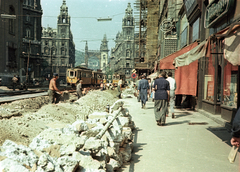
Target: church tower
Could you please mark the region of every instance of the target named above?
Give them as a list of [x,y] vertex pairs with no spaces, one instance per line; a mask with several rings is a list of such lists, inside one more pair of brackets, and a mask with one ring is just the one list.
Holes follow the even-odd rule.
[[86,40],[85,49],[85,66],[88,67],[88,56],[89,58],[88,51],[88,42]]
[[66,5],[66,0],[63,0],[63,3],[61,7],[60,8],[60,15],[58,17],[58,23],[57,21],[58,29],[58,37],[63,38],[69,38],[71,36],[70,33],[70,16],[68,14],[68,7]]
[[122,26],[123,36],[125,40],[130,40],[134,39],[134,24],[133,9],[132,10],[131,5],[129,2],[128,5],[125,11],[125,15],[122,21]]
[[104,73],[106,70],[107,65],[108,67],[108,54],[109,50],[108,47],[108,43],[106,34],[104,34],[104,38],[103,39],[100,47],[101,59],[100,61],[101,65],[101,69]]

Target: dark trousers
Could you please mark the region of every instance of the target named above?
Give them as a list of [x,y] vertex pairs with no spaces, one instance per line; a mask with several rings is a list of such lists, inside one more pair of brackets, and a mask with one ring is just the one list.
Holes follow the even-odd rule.
[[167,108],[168,108],[167,104],[168,106],[168,101],[166,100],[155,100],[154,108],[155,118],[157,122],[158,120],[161,124],[165,124],[166,116]]
[[142,106],[146,104],[147,98],[148,100],[147,96],[148,92],[147,94],[147,89],[141,89],[140,92],[140,97]]
[[56,91],[50,90],[48,90],[49,99],[49,103],[51,104],[55,103],[55,104],[59,103],[60,99],[60,93],[59,95]]
[[13,83],[13,90],[14,92],[17,84],[17,83]]

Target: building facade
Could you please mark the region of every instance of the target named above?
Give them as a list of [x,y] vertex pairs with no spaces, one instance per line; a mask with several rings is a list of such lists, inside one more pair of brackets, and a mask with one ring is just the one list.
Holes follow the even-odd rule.
[[[42,10],[40,2],[40,0],[31,1],[29,0],[24,0],[23,3],[23,17],[22,34],[23,38],[22,39],[22,49],[20,61],[21,68],[20,77],[21,80],[27,79],[30,80],[34,78],[39,78],[40,80],[41,74],[41,70],[43,70],[42,65],[41,67],[42,62],[41,47],[41,32]],[[24,78],[21,77],[25,74],[27,78],[22,79]]]
[[45,66],[46,65],[47,69],[45,73],[44,72],[45,77],[51,75],[55,72],[59,74],[59,79],[65,81],[67,68],[74,67],[75,61],[75,45],[73,41],[73,36],[71,30],[71,24],[70,17],[68,14],[68,8],[65,0],[63,0],[63,4],[60,8],[60,15],[58,16],[57,25],[57,29],[53,29],[49,27],[47,28],[43,28],[42,31],[42,52]]
[[15,75],[19,75],[20,69],[23,66],[20,66],[20,56],[22,44],[21,45],[22,33],[22,16],[23,12],[22,7],[22,1],[9,0],[7,1],[0,1],[0,8],[1,14],[12,15],[16,17],[14,18],[9,18],[2,16],[0,16],[0,33],[1,37],[0,42],[0,62],[1,60],[0,67],[0,76],[2,79],[2,84],[5,85],[11,83],[11,78]]
[[127,80],[130,80],[132,72],[132,69],[134,69],[135,48],[134,39],[134,34],[135,24],[133,14],[133,10],[130,3],[128,3],[128,5],[125,11],[125,15],[123,19],[122,20],[122,31],[117,34],[116,36],[115,47],[111,50],[111,54],[110,63],[111,64],[110,68],[113,69],[114,73],[123,74],[125,74]]

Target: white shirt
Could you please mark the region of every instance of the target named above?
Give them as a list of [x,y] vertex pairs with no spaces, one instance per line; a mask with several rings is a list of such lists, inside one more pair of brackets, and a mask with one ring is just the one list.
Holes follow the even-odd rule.
[[170,86],[170,90],[175,90],[176,88],[176,82],[174,78],[170,77],[169,76],[166,80],[168,81]]
[[122,80],[119,80],[118,83],[118,85],[122,85]]

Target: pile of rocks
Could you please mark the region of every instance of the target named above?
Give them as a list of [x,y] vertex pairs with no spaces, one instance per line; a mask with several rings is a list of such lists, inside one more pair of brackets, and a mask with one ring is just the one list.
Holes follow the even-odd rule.
[[114,171],[121,167],[122,164],[130,160],[133,146],[132,141],[133,137],[132,132],[134,128],[134,123],[131,118],[127,109],[122,108],[124,102],[118,101],[110,108],[110,112],[116,112],[117,108],[121,108],[120,113],[110,126],[104,135],[99,140],[96,136],[103,130],[105,125],[114,118],[113,113],[101,112],[95,112],[89,115],[87,121],[78,120],[71,124],[55,123],[47,125],[50,127],[43,131],[36,137],[32,141],[29,146],[29,147],[17,144],[7,139],[0,148],[0,171],[21,172],[27,172],[31,171],[40,172],[71,172],[110,171]]

